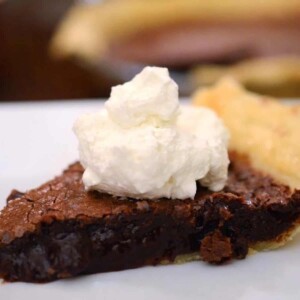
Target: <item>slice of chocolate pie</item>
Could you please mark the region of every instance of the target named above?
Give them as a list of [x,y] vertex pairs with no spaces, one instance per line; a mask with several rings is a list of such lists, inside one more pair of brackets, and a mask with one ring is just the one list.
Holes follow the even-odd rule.
[[[253,249],[266,249],[281,246],[296,233],[300,220],[300,191],[281,183],[266,172],[266,167],[261,173],[248,150],[235,152],[231,142],[230,163],[226,184],[222,184],[224,172],[222,161],[227,165],[227,152],[219,151],[226,139],[219,136],[207,126],[199,138],[206,137],[202,144],[195,133],[186,140],[180,130],[189,136],[189,125],[183,126],[179,121],[173,129],[174,116],[160,124],[146,101],[146,108],[152,112],[149,124],[142,111],[131,111],[132,118],[126,118],[126,106],[120,111],[113,101],[105,106],[114,110],[97,116],[93,119],[85,118],[81,128],[94,128],[88,135],[80,134],[81,152],[81,163],[73,164],[59,176],[38,188],[22,193],[14,190],[8,198],[8,203],[0,214],[0,277],[8,281],[44,282],[86,274],[127,269],[164,263],[183,262],[200,259],[210,263],[217,264],[233,259],[243,259]],[[149,69],[144,74],[154,85],[150,90],[163,91],[167,102],[177,115],[177,110],[168,97],[174,86],[169,82],[163,80],[167,74],[164,70]],[[163,149],[158,138],[163,133],[171,133],[173,147],[169,150],[178,154],[178,160],[168,161],[163,154],[169,149],[167,143]],[[200,146],[199,157],[205,153],[207,160],[190,160],[189,155],[182,156],[180,150],[191,151],[184,147],[185,140]],[[215,116],[204,109],[197,111],[197,116],[202,116],[206,125],[213,124],[215,130],[219,123]],[[166,171],[173,175],[159,189],[147,190],[151,183],[157,184],[157,178],[162,179]],[[122,136],[103,134],[110,126],[130,138],[127,144],[122,141]],[[124,113],[114,120],[126,123],[126,128],[112,123],[108,113]],[[149,147],[136,143],[135,137],[139,140],[149,132],[157,139],[143,140]],[[225,160],[217,161],[208,149],[214,149],[219,158],[223,155]],[[194,118],[193,129],[201,132],[198,121]],[[123,178],[129,164],[131,174],[131,178]],[[289,179],[297,187],[296,177],[291,172]],[[195,194],[190,197],[182,197],[194,191],[194,184],[197,180]],[[99,133],[104,138],[94,148]],[[155,179],[151,177],[157,167],[160,172]],[[122,90],[122,100],[127,101],[126,90]],[[136,177],[137,172],[146,167],[146,172]],[[160,88],[160,79],[169,92]],[[139,104],[143,103],[143,94],[139,94]],[[119,169],[114,168],[114,161],[118,161]],[[150,141],[160,146],[151,148]],[[152,197],[159,193],[170,196]],[[100,150],[102,161],[96,159]],[[141,156],[147,150],[151,155]],[[147,164],[148,157],[152,158],[151,164]],[[152,102],[158,97],[154,92]],[[118,144],[112,144],[117,136]],[[96,124],[101,124],[102,131],[98,128]],[[195,161],[200,163],[195,169]],[[176,171],[183,166],[181,173]],[[199,168],[206,171],[198,173]],[[287,141],[286,147],[292,147]],[[133,141],[136,148],[130,146]],[[168,153],[170,160],[174,157]],[[208,130],[211,134],[205,137]],[[141,187],[140,198],[138,192]]]
[[60,176],[38,188],[24,194],[14,191],[8,199],[8,203],[0,215],[0,276],[8,281],[45,282],[84,274],[120,270],[163,263],[182,262],[199,259],[212,263],[220,263],[235,258],[240,259],[246,257],[250,249],[261,248],[262,244],[277,246],[286,242],[295,231],[300,220],[300,191],[293,192],[286,186],[275,183],[273,179],[254,170],[244,158],[232,153],[228,182],[223,191],[215,193],[199,186],[194,200],[171,200],[165,199],[149,200],[119,199],[109,195],[96,192],[86,192],[82,182],[83,169],[79,163],[73,164]]

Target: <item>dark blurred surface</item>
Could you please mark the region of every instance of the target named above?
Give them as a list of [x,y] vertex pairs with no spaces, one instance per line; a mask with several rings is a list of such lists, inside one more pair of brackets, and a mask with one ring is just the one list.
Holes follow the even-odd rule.
[[112,83],[93,70],[84,67],[71,60],[67,61],[54,61],[48,54],[48,43],[57,25],[60,20],[68,10],[76,1],[72,0],[8,0],[3,2],[0,1],[0,100],[24,100],[47,99],[80,98],[84,98],[108,95]]

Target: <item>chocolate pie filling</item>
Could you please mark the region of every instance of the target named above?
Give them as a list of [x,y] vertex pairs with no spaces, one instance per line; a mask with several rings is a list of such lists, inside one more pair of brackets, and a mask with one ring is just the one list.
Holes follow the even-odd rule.
[[79,163],[73,164],[60,176],[36,189],[23,194],[14,190],[0,216],[0,277],[8,281],[44,282],[85,274],[134,268],[146,265],[156,265],[164,261],[173,262],[178,255],[194,253],[198,253],[203,261],[217,264],[235,258],[241,259],[247,255],[249,248],[259,242],[279,240],[295,227],[300,215],[300,191],[293,192],[286,186],[275,183],[273,179],[252,169],[247,160],[235,154],[231,154],[231,162],[227,186],[221,192],[213,193],[199,186],[194,200],[169,200],[165,199],[149,200],[117,199],[109,195],[96,192],[86,192],[81,180],[83,169]]

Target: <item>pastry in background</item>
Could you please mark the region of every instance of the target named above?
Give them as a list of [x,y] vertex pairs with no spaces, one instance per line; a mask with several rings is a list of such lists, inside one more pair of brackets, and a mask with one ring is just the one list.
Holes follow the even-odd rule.
[[[185,75],[196,66],[204,67],[204,72],[213,65],[230,67],[245,60],[261,59],[279,57],[284,61],[300,56],[300,2],[296,0],[238,1],[234,0],[216,1],[175,0],[161,1],[156,0],[151,1],[130,0],[132,1],[107,1],[103,3],[94,5],[77,5],[63,21],[54,38],[51,49],[54,56],[63,58],[74,56],[99,68],[109,69],[113,66],[117,75],[120,66],[125,64],[128,69],[133,66],[156,65],[168,67],[175,71]],[[296,96],[300,94],[298,80],[295,81],[285,67],[279,67],[283,69],[276,86],[272,86],[266,81],[261,83],[262,87],[257,88],[258,84],[253,84],[251,79],[246,81],[246,86],[252,89],[280,96]],[[211,84],[209,80],[201,80],[197,71],[197,77],[189,76],[185,78],[189,87],[189,92],[198,84]],[[291,93],[290,86],[296,85]],[[211,76],[212,81],[216,80]]]
[[212,84],[225,76],[230,76],[242,84],[248,89],[262,94],[283,97],[296,97],[300,95],[300,56],[289,56],[284,57],[266,58],[261,58],[245,60],[233,65],[200,65],[190,72],[190,80],[197,86],[204,86]]
[[229,131],[231,136],[230,143],[230,149],[236,151],[241,154],[246,154],[250,159],[252,164],[258,169],[272,175],[277,180],[294,188],[300,189],[300,125],[300,105],[292,106],[287,106],[277,102],[272,99],[254,94],[246,91],[232,79],[224,79],[213,88],[205,89],[201,89],[193,95],[193,101],[194,105],[209,107],[215,111],[224,122]]

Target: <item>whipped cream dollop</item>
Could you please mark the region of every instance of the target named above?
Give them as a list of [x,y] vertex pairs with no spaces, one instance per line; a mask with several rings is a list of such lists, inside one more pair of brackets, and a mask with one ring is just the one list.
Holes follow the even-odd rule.
[[221,190],[225,186],[229,161],[227,151],[228,133],[222,122],[213,111],[206,108],[182,107],[179,104],[177,84],[169,76],[167,68],[147,67],[129,82],[112,88],[111,96],[105,104],[105,110],[81,116],[75,123],[74,131],[79,141],[80,160],[85,169],[83,176],[83,181],[87,190],[95,190],[118,196],[130,197],[138,199],[150,199],[164,197],[174,199],[194,198],[196,191],[196,181],[213,191]]

